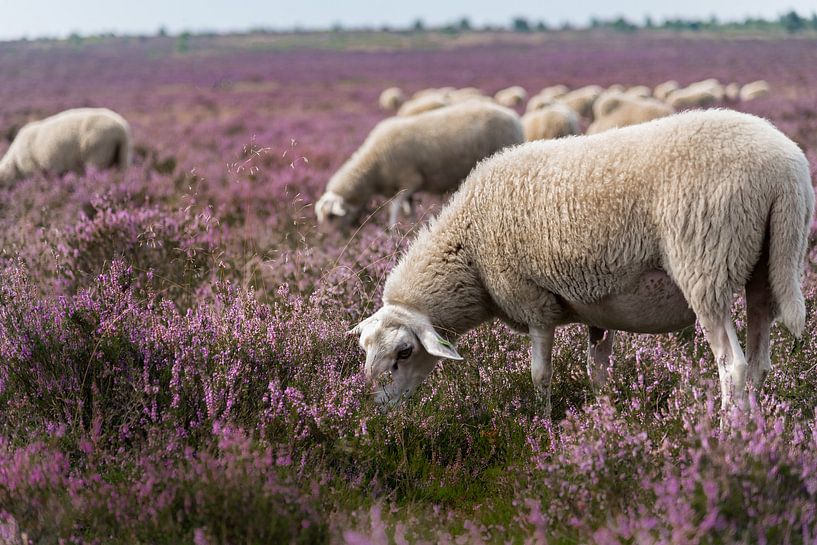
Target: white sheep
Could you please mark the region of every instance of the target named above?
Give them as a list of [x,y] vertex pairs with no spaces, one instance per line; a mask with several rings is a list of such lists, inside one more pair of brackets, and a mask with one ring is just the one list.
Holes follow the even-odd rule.
[[739,100],[739,96],[741,87],[739,83],[733,82],[728,84],[724,88],[724,98],[729,101],[734,102]]
[[770,85],[764,80],[758,80],[742,86],[739,93],[739,99],[742,101],[748,101],[768,96],[770,92]]
[[526,106],[526,113],[534,112],[534,111],[553,105],[557,100],[546,95],[536,95],[531,97]]
[[580,116],[585,117],[591,116],[594,103],[598,98],[604,92],[603,88],[597,85],[589,85],[569,92],[556,99],[570,108]]
[[675,80],[669,80],[657,85],[654,89],[652,95],[657,99],[662,100],[666,100],[669,94],[679,89],[680,89],[680,84]]
[[[528,143],[500,153],[478,165],[435,220],[423,229],[388,277],[382,297],[383,307],[353,329],[366,353],[364,372],[369,381],[390,370],[393,382],[379,391],[379,401],[394,401],[412,392],[434,367],[437,358],[462,359],[453,343],[460,335],[496,317],[532,338],[531,375],[549,408],[552,375],[551,352],[556,326],[577,322],[589,325],[588,370],[596,389],[604,383],[615,329],[650,334],[679,330],[700,320],[718,365],[723,408],[746,405],[746,386],[756,393],[770,369],[769,340],[770,326],[776,317],[796,336],[803,331],[806,311],[800,282],[814,202],[808,162],[798,146],[763,119],[732,110],[693,111],[598,135]],[[747,295],[747,355],[742,351],[731,315],[734,294],[744,287]]]
[[404,93],[399,87],[389,87],[381,92],[379,99],[379,105],[381,109],[389,111],[396,111],[407,100]]
[[690,86],[676,90],[670,93],[666,99],[666,103],[677,110],[691,108],[706,108],[711,106],[718,102],[718,98],[710,89],[696,86]]
[[637,85],[627,89],[624,93],[625,95],[638,98],[648,98],[652,96],[652,90],[648,87],[644,85]]
[[576,112],[565,104],[555,103],[545,108],[526,113],[522,118],[522,124],[526,141],[543,140],[575,135],[580,133],[580,121]]
[[389,224],[395,226],[400,209],[410,213],[410,198],[414,192],[425,191],[440,194],[455,189],[477,162],[501,149],[524,141],[522,126],[516,113],[504,107],[480,101],[472,101],[409,117],[393,117],[379,123],[356,152],[329,180],[324,194],[314,206],[319,223],[332,219],[347,224],[356,221],[361,210],[375,194],[383,194],[391,199]]
[[674,108],[656,99],[634,97],[623,94],[604,97],[604,101],[598,108],[599,112],[594,121],[587,129],[587,134],[596,134],[610,129],[623,127],[643,123],[655,119],[668,116],[674,113]]
[[515,107],[523,103],[527,98],[527,91],[522,87],[517,85],[506,88],[499,91],[495,94],[494,98],[497,103],[503,106],[510,107]]
[[397,111],[396,115],[401,117],[414,116],[423,113],[442,108],[451,104],[450,98],[443,94],[425,94],[425,95],[411,99],[402,104]]
[[68,110],[45,119],[29,123],[21,128],[0,163],[0,183],[10,183],[18,179],[40,173],[63,174],[69,172],[82,172],[89,167],[101,169],[116,167],[125,170],[130,164],[132,147],[130,125],[118,114],[105,108],[82,108]]

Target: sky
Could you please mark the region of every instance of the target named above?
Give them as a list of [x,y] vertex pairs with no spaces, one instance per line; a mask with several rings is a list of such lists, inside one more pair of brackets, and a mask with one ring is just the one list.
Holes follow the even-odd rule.
[[514,16],[523,16],[537,21],[542,19],[553,26],[568,22],[579,25],[587,24],[591,17],[607,18],[623,16],[640,23],[648,13],[657,22],[673,17],[708,18],[713,14],[721,20],[743,19],[747,16],[775,17],[791,8],[806,16],[817,10],[815,0],[550,0],[412,0],[397,2],[374,0],[291,1],[231,0],[0,0],[0,40],[45,37],[65,37],[72,33],[89,34],[108,32],[135,34],[152,34],[162,27],[173,33],[184,31],[239,31],[262,27],[275,29],[300,28],[328,28],[338,23],[344,26],[405,26],[419,18],[428,24],[447,23],[467,16],[473,24],[507,24]]

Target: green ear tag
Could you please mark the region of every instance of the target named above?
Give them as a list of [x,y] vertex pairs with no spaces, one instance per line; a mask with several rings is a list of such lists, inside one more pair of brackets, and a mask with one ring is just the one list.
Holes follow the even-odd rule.
[[448,341],[440,336],[438,335],[438,339],[439,344],[451,349],[455,349],[454,348],[453,344]]

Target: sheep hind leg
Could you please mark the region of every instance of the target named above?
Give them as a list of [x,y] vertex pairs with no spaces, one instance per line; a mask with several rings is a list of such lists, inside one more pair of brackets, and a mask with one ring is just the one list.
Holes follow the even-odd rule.
[[747,380],[750,393],[757,397],[771,368],[770,353],[770,331],[773,318],[773,297],[769,283],[768,274],[768,248],[765,249],[746,286],[747,326],[746,352],[748,366],[747,373]]
[[555,331],[555,327],[551,326],[545,328],[532,326],[529,331],[532,345],[531,356],[531,375],[533,382],[538,394],[544,402],[545,406],[544,413],[546,418],[550,418],[551,414],[552,374],[553,374],[552,363],[552,349]]
[[615,330],[606,330],[592,326],[588,326],[587,372],[595,395],[598,396],[606,383],[608,368],[610,364],[610,358],[612,354]]
[[[721,405],[722,411],[727,412],[736,406],[742,409],[746,407],[746,386],[747,362],[739,342],[735,328],[728,310],[719,318],[700,317],[700,321],[706,332],[707,338],[714,355],[718,368],[721,391]],[[722,428],[724,423],[722,419]]]

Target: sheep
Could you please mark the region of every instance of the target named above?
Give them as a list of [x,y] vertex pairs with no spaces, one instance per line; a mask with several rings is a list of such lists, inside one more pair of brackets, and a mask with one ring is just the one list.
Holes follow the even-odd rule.
[[522,118],[522,124],[526,141],[553,139],[573,135],[580,133],[580,122],[577,113],[565,104],[556,103],[545,108],[527,113]]
[[397,87],[389,87],[381,92],[379,99],[379,105],[381,109],[391,111],[397,110],[406,100],[405,95],[401,89]]
[[736,82],[732,82],[724,86],[724,99],[727,101],[734,102],[738,100],[739,96],[740,89],[740,85]]
[[[389,370],[393,381],[376,392],[380,403],[394,403],[411,394],[433,369],[438,358],[462,360],[453,342],[475,326],[498,317],[516,331],[530,334],[532,343],[531,376],[549,414],[552,375],[551,352],[556,327],[570,323],[587,324],[589,332],[587,367],[596,391],[604,384],[615,330],[655,334],[691,326],[698,319],[705,331],[719,369],[722,409],[747,407],[747,388],[757,394],[770,368],[769,337],[771,323],[777,318],[797,337],[805,325],[805,305],[800,283],[814,203],[808,162],[796,144],[763,119],[733,110],[693,111],[597,135],[528,143],[502,152],[479,164],[435,220],[423,229],[385,281],[381,308],[352,329],[365,353],[364,376],[371,382]],[[747,356],[741,349],[731,315],[734,293],[744,287],[747,304]]]
[[643,123],[655,119],[668,116],[674,113],[674,109],[661,101],[649,98],[639,98],[622,94],[606,98],[601,107],[603,111],[587,129],[587,134],[594,134],[614,128],[628,126]]
[[527,98],[527,93],[525,89],[520,86],[511,86],[497,92],[494,96],[495,101],[502,106],[511,107],[515,107],[521,105]]
[[29,123],[21,128],[0,163],[0,183],[9,183],[34,174],[47,172],[60,175],[69,172],[82,172],[88,167],[103,169],[117,167],[123,170],[130,166],[132,147],[130,124],[118,114],[105,108],[82,108],[68,110],[42,120]]
[[714,105],[718,100],[717,96],[708,89],[690,86],[685,88],[679,89],[669,94],[665,102],[676,110],[690,108],[705,108]]
[[571,91],[556,99],[570,108],[582,117],[589,117],[592,113],[592,109],[595,102],[604,90],[599,85],[590,85]]
[[536,95],[554,99],[558,98],[568,93],[570,90],[568,87],[562,84],[555,85],[544,88]]
[[415,99],[430,95],[445,95],[455,90],[455,87],[450,87],[432,88],[428,88],[420,90],[414,93],[411,98]]
[[628,96],[640,98],[648,98],[652,96],[652,92],[650,88],[644,85],[637,85],[627,89],[624,94]]
[[526,106],[526,113],[534,112],[534,111],[553,105],[557,100],[545,95],[534,95],[528,102]]
[[445,95],[439,94],[427,94],[420,97],[411,99],[402,104],[397,111],[396,115],[402,117],[413,116],[448,106],[451,102]]
[[611,93],[624,93],[627,89],[624,85],[620,84],[612,84],[605,90]]
[[485,97],[484,93],[480,89],[473,87],[467,87],[463,88],[455,89],[446,94],[455,102],[461,101],[467,99],[477,97]]
[[739,93],[739,99],[742,101],[748,101],[768,96],[770,92],[769,84],[763,80],[758,80],[742,86]]
[[344,225],[357,221],[360,212],[374,194],[379,193],[391,197],[389,224],[395,226],[400,209],[410,214],[410,198],[416,191],[426,191],[439,194],[455,189],[477,162],[501,149],[524,141],[522,126],[516,113],[504,107],[479,101],[472,101],[409,117],[393,117],[379,123],[356,152],[329,180],[324,194],[314,206],[319,224],[333,219]]
[[675,80],[669,80],[656,86],[653,91],[653,96],[657,99],[662,100],[666,100],[669,94],[679,89],[680,89],[680,84]]

